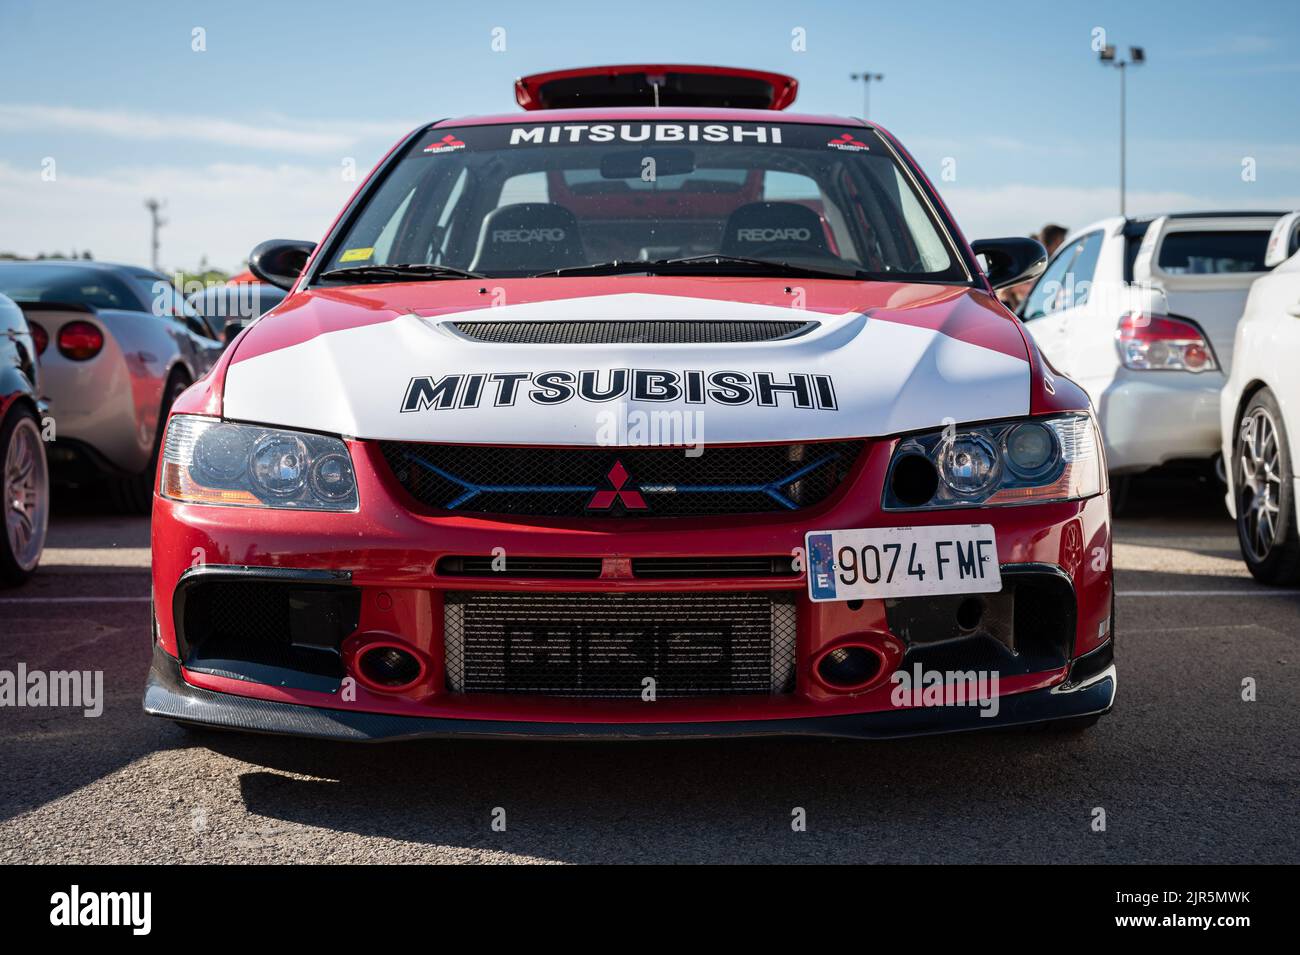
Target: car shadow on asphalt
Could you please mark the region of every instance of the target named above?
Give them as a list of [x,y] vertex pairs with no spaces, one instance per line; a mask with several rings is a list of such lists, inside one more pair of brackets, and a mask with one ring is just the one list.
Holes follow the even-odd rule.
[[[1087,766],[1104,747],[1107,731],[1099,727],[1082,736],[1013,731],[889,742],[781,739],[657,742],[428,741],[371,746],[210,737],[204,743],[225,755],[262,767],[243,772],[239,787],[248,812],[262,818],[408,843],[416,860],[422,847],[449,846],[563,862],[888,861],[910,856],[907,831],[931,826],[962,840],[966,853],[997,860],[1006,846],[988,846],[980,820],[1015,807],[1026,843],[1050,844],[1060,837],[1060,821],[1047,812],[1026,819],[1022,807],[1035,799],[1045,806],[1077,802],[1081,820],[1090,784]],[[807,819],[806,832],[791,827],[800,809]],[[1044,779],[1041,769],[1050,762],[1061,770]],[[491,828],[504,809],[505,832]]]

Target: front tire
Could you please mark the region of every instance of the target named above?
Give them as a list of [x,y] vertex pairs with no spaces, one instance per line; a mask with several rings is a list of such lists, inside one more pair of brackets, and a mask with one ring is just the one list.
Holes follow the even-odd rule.
[[21,584],[35,571],[40,559],[47,533],[50,495],[47,458],[36,415],[27,406],[15,405],[0,424],[0,478],[2,482],[4,527],[0,539],[0,583],[11,586]]
[[1292,459],[1280,409],[1271,391],[1265,388],[1253,395],[1237,423],[1232,466],[1239,542],[1243,557],[1252,575],[1261,582],[1272,585],[1289,585],[1300,579],[1300,535],[1297,530]]
[[1132,493],[1133,475],[1109,475],[1111,515],[1114,518],[1130,516],[1130,501]]

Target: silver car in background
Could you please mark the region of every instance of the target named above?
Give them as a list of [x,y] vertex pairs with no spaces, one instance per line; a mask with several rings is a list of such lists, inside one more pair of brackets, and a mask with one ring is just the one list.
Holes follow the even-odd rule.
[[37,344],[44,392],[55,427],[55,439],[48,453],[55,482],[103,486],[118,509],[130,513],[148,513],[162,424],[174,399],[209,369],[223,348],[220,333],[189,308],[166,276],[144,268],[87,261],[0,261],[0,292],[14,300],[25,314]]

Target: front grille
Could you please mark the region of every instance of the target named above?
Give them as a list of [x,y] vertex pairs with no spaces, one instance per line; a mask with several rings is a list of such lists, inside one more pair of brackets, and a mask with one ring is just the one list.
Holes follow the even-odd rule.
[[634,576],[644,578],[709,578],[791,576],[799,574],[793,567],[794,559],[788,556],[758,557],[692,557],[632,558],[632,568]]
[[[542,579],[595,579],[601,577],[605,567],[601,557],[512,557],[502,554],[498,556],[480,555],[464,555],[446,556],[439,559],[436,567],[438,575],[452,577],[488,577]],[[630,559],[633,577],[663,579],[758,577],[777,577],[798,576],[799,572],[794,567],[794,558],[787,556],[733,557],[659,557]]]
[[449,556],[441,558],[437,564],[437,573],[443,576],[488,577],[492,576],[535,579],[558,578],[583,579],[600,577],[602,570],[602,558],[557,558],[509,557],[503,554],[501,557],[485,556]]
[[381,451],[398,481],[417,501],[429,507],[462,512],[539,516],[644,517],[698,516],[779,512],[809,507],[827,499],[849,473],[865,442],[848,441],[752,446],[716,446],[692,458],[681,448],[656,447],[576,449],[445,445],[381,441]]
[[916,664],[927,670],[949,671],[984,670],[999,672],[1003,676],[1040,672],[1065,666],[1073,650],[1076,599],[1069,579],[1054,572],[1003,568],[1003,589],[998,593],[978,595],[937,595],[885,601],[888,628],[909,645],[901,668],[910,671]]
[[343,639],[356,630],[360,611],[360,591],[347,585],[275,579],[295,573],[281,568],[265,568],[256,579],[225,578],[219,573],[183,581],[174,599],[180,609],[178,639],[182,662],[188,669],[276,685],[318,689],[335,686],[344,674],[339,651]]
[[445,595],[444,624],[447,686],[452,692],[519,694],[570,697],[642,699],[646,678],[653,678],[656,699],[708,696],[790,693],[794,688],[796,619],[794,596],[762,593],[581,594],[491,593],[451,592]]
[[503,344],[708,344],[770,341],[798,337],[817,327],[817,322],[783,321],[651,321],[465,321],[450,323],[457,332],[476,341]]

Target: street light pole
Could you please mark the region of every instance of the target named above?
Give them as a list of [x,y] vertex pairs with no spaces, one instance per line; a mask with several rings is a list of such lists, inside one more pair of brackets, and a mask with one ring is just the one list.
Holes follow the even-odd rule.
[[153,198],[145,199],[144,204],[151,216],[151,263],[154,271],[159,271],[159,250],[160,246],[159,231],[162,226],[167,224],[166,220],[161,217],[160,213],[165,203]]
[[1107,45],[1098,53],[1101,64],[1115,66],[1120,71],[1120,182],[1119,186],[1120,216],[1126,216],[1126,82],[1127,68],[1131,65],[1136,67],[1145,63],[1145,52],[1143,47],[1129,47],[1129,59],[1117,58],[1115,45]]
[[864,97],[863,120],[868,119],[870,111],[869,107],[870,97],[870,85],[872,81],[882,81],[885,75],[878,73],[865,72],[851,74],[851,79],[855,81],[862,80],[864,87]]
[[1120,215],[1126,217],[1126,85],[1127,63],[1122,61],[1118,65],[1120,73]]

